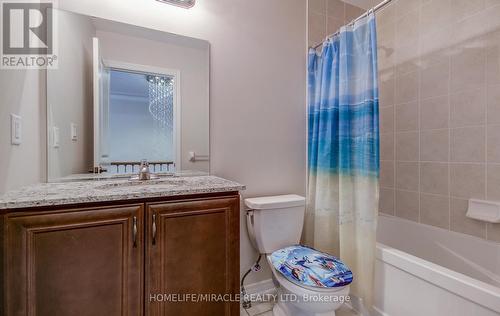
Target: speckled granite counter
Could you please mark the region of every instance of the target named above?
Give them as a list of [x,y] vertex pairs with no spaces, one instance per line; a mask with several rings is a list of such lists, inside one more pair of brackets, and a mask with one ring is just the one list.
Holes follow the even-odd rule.
[[194,177],[168,177],[144,182],[124,180],[111,180],[56,183],[43,183],[8,192],[0,197],[0,209],[12,209],[47,206],[114,201],[122,201],[154,198],[197,194],[227,192],[244,190],[245,186],[238,183],[213,176],[196,176]]

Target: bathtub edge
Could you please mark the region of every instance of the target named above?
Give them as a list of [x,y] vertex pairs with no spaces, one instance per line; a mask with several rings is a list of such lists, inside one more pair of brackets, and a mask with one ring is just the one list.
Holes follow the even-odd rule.
[[497,313],[500,313],[500,290],[493,286],[484,282],[474,279],[466,275],[462,274],[399,250],[388,246],[381,243],[377,243],[376,254],[376,259],[388,264],[396,268],[441,288],[465,299],[480,305]]

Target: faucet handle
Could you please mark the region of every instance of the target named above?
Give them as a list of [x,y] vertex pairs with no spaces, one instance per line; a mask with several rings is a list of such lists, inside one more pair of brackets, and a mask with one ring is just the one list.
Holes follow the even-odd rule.
[[141,164],[139,170],[139,174],[138,176],[139,180],[150,180],[151,176],[150,170],[149,168],[149,164],[146,159],[142,159],[144,160],[141,160]]

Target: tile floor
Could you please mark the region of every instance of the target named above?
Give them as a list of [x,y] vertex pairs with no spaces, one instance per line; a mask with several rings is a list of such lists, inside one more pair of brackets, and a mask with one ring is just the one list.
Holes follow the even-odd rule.
[[[274,303],[264,302],[266,303],[255,304],[255,302],[251,308],[247,310],[241,309],[240,316],[273,316],[272,310]],[[340,309],[336,311],[336,316],[359,316],[359,314],[354,311],[346,305],[343,305]]]

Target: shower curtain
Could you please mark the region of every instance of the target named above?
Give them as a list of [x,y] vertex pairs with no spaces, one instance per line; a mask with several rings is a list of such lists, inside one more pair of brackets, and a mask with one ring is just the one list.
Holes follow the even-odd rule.
[[325,41],[320,55],[312,48],[309,53],[308,78],[308,202],[304,237],[306,242],[316,248],[339,256],[353,271],[354,280],[351,286],[351,294],[360,300],[361,305],[369,309],[372,305],[377,215],[378,211],[379,139],[376,37],[375,15],[371,13],[353,25],[342,27],[339,34]]

